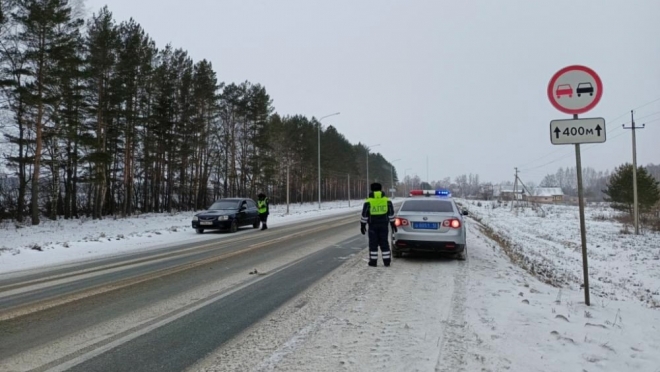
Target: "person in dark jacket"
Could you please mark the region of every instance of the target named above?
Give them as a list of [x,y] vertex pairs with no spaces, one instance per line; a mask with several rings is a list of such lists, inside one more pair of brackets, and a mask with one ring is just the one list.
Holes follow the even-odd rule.
[[257,204],[258,208],[259,217],[262,224],[262,226],[261,230],[266,230],[267,228],[267,220],[269,213],[269,203],[268,199],[265,194],[261,193],[258,196]]
[[374,183],[370,185],[371,192],[368,197],[363,206],[360,224],[360,230],[363,235],[366,233],[368,223],[369,253],[369,260],[368,265],[373,267],[377,266],[378,254],[379,246],[381,251],[383,263],[386,267],[391,265],[391,254],[388,237],[388,225],[392,227],[393,231],[397,231],[394,221],[394,210],[392,202],[382,193],[382,185],[379,183]]

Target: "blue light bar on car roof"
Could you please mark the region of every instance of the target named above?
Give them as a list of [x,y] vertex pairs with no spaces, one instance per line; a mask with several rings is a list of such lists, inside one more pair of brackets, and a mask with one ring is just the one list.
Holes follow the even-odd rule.
[[450,191],[446,189],[439,189],[437,190],[411,190],[410,192],[410,196],[420,196],[418,195],[431,196],[431,195],[440,196],[451,197],[451,191]]

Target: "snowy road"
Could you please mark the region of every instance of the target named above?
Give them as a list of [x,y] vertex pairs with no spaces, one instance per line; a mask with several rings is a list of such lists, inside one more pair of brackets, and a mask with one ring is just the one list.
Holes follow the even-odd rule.
[[[74,267],[71,272],[59,272],[54,281],[36,274],[30,276],[31,284],[23,286],[14,278],[2,295],[18,301],[24,298],[32,300],[41,290],[50,302],[61,298],[48,295],[51,290],[60,296],[69,288],[75,295],[87,280],[97,293],[72,302],[66,301],[43,311],[33,312],[36,306],[31,306],[29,314],[0,322],[0,334],[13,337],[0,337],[0,370],[46,370],[179,371],[198,360],[341,264],[349,257],[364,248],[364,243],[356,233],[357,215],[351,215],[307,222],[294,226],[249,234],[239,234],[235,237],[205,244],[203,249],[182,255],[168,250],[168,260],[163,261],[160,251],[150,253],[158,256],[156,268],[163,270],[162,262],[168,262],[168,270],[153,275],[154,263],[146,257],[133,258],[128,266],[117,262],[94,269],[85,264],[84,274]],[[128,286],[119,286],[112,283],[126,281],[125,276],[145,275],[144,270],[151,276],[147,280]],[[99,290],[96,281],[102,281],[104,288]],[[26,297],[14,292],[26,291]],[[173,270],[183,265],[187,270]],[[256,267],[259,274],[250,274]]]
[[[283,236],[314,228],[308,217],[266,232],[284,238],[260,249],[162,278],[23,317],[13,321],[0,321],[0,371],[51,370],[154,370],[142,357],[154,362],[155,355],[163,360],[156,370],[217,371],[558,371],[574,370],[615,372],[628,371],[660,372],[660,311],[635,301],[620,301],[594,294],[591,306],[585,306],[580,288],[554,286],[543,276],[512,262],[503,247],[489,238],[493,232],[472,219],[467,220],[469,259],[464,262],[430,256],[418,256],[395,259],[391,268],[366,266],[366,238],[357,232],[357,210],[352,210],[353,220],[300,238],[292,245]],[[554,229],[566,216],[558,214],[536,224],[535,240],[513,239],[526,261],[532,259]],[[200,246],[228,236],[196,235],[184,230],[165,236],[181,242],[188,238]],[[515,213],[491,219],[505,219],[510,232],[525,232],[530,222]],[[8,256],[13,261],[45,254],[82,252],[56,247],[48,251]],[[639,239],[650,244],[639,252],[649,255],[657,250],[660,235],[648,235]],[[21,291],[15,271],[0,275],[13,290]],[[556,257],[543,272],[567,270]],[[135,249],[134,255],[152,254],[166,248]],[[655,261],[650,260],[634,266],[651,268]],[[613,274],[619,265],[634,265],[612,260]],[[248,230],[236,236],[260,236]],[[625,239],[613,232],[607,240]],[[162,224],[170,225],[172,221],[162,217]],[[347,212],[333,211],[333,218]],[[122,226],[137,222],[118,221]],[[242,244],[229,244],[240,251]],[[40,273],[30,279],[43,280]],[[256,267],[258,275],[249,275]],[[613,223],[610,230],[620,230]]]
[[355,257],[312,288],[191,369],[191,371],[306,371],[457,371],[465,366],[468,350],[466,309],[471,271],[471,261],[461,261],[429,255],[418,255],[395,260],[391,267],[367,267],[363,254]]
[[[595,371],[639,371],[658,372],[660,340],[658,334],[659,312],[640,308],[635,304],[622,303],[584,306],[581,292],[553,287],[542,282],[511,262],[498,245],[483,234],[478,223],[470,220],[468,236],[469,258],[463,262],[428,256],[395,259],[391,267],[367,267],[364,255],[355,256],[324,279],[188,370],[209,372],[224,371],[439,371],[561,371],[572,370]],[[629,320],[622,324],[622,316]]]

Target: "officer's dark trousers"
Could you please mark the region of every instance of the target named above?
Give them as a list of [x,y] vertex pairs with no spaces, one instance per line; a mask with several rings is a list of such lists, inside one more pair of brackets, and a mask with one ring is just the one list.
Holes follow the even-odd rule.
[[377,265],[378,253],[379,246],[382,254],[383,263],[387,266],[391,263],[391,255],[388,237],[388,223],[376,223],[374,224],[369,224],[368,237],[369,235],[369,265],[373,266]]

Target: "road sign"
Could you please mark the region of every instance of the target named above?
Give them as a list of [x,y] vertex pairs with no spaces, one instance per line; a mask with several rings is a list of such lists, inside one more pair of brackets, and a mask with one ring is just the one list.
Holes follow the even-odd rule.
[[601,118],[584,118],[579,119],[554,120],[550,122],[550,129],[551,143],[555,145],[590,143],[602,143],[606,141],[605,119]]
[[587,67],[578,65],[572,65],[564,68],[554,74],[549,83],[547,89],[548,98],[554,107],[560,111],[569,114],[581,114],[591,110],[596,106],[602,97],[603,89],[601,78],[594,71]]

